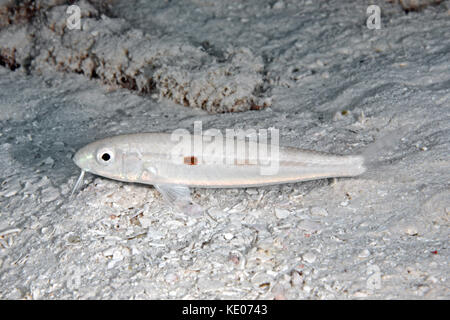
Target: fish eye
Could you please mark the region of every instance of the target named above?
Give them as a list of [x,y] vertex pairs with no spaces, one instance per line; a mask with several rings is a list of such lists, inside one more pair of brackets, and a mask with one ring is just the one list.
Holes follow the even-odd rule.
[[114,152],[111,150],[107,148],[102,148],[104,149],[100,149],[97,154],[97,161],[101,164],[109,164],[113,162],[114,158]]
[[106,162],[110,160],[111,157],[109,153],[105,153],[101,156],[102,160],[106,161]]

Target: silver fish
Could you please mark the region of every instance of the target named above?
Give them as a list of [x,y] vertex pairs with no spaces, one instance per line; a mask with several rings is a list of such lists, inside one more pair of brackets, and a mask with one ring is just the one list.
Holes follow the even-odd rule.
[[[287,147],[280,147],[259,142],[246,140],[245,156],[240,158],[235,156],[235,147],[225,150],[227,143],[235,143],[239,140],[224,138],[206,139],[200,138],[200,151],[192,147],[198,137],[193,135],[181,142],[173,138],[173,135],[164,133],[141,133],[137,134],[120,135],[96,141],[80,149],[74,156],[74,162],[82,169],[82,173],[87,172],[119,181],[140,183],[153,185],[172,201],[182,198],[188,199],[189,187],[212,188],[229,188],[252,187],[289,183],[333,177],[348,177],[360,175],[366,170],[363,156],[339,156]],[[268,174],[267,169],[276,162],[276,170]],[[255,154],[248,150],[258,150],[255,160]],[[74,189],[78,187],[78,182]]]

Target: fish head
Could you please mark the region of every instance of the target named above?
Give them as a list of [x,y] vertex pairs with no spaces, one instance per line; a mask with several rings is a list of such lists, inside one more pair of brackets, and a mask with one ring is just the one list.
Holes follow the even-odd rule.
[[120,144],[115,143],[114,139],[104,139],[89,144],[83,147],[75,153],[73,160],[75,163],[81,170],[109,178],[120,180],[122,175],[122,162],[120,161],[123,151],[123,149]]

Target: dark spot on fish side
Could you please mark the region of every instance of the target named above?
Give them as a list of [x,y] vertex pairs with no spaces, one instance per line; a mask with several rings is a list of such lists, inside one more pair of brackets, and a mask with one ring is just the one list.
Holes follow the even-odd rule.
[[198,164],[198,160],[197,157],[193,156],[187,156],[189,157],[184,157],[184,164],[191,165],[196,165]]

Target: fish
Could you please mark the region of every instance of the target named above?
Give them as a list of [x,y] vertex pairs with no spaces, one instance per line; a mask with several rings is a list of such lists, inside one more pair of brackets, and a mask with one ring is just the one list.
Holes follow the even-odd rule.
[[202,136],[186,134],[178,135],[166,133],[136,133],[115,136],[95,141],[79,149],[73,157],[75,163],[82,171],[72,193],[79,187],[86,172],[103,177],[119,181],[153,185],[169,202],[190,203],[190,188],[237,188],[256,187],[338,177],[352,177],[360,175],[366,171],[364,155],[336,155],[284,146],[255,139],[206,135]]

